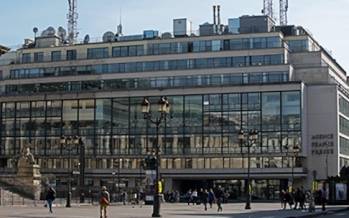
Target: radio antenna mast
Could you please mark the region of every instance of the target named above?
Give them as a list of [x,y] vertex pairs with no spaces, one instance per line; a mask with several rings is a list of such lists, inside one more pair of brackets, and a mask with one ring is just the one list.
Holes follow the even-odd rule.
[[288,21],[288,14],[287,16],[288,8],[288,0],[280,0],[280,25],[283,26],[287,25]]
[[77,28],[77,21],[78,17],[77,8],[77,0],[68,0],[69,6],[69,11],[67,15],[68,23],[68,40],[69,44],[74,44],[76,41],[78,35]]
[[272,18],[273,19],[274,19],[273,6],[273,0],[263,0],[263,7],[262,12],[263,14],[268,16]]

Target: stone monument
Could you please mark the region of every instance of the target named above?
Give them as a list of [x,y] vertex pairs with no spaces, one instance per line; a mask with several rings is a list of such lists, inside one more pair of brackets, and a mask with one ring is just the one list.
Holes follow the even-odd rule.
[[15,183],[20,186],[19,189],[24,192],[32,198],[34,199],[38,199],[40,198],[41,186],[41,181],[40,166],[36,164],[33,154],[30,151],[30,145],[26,145],[22,147],[20,156],[17,163],[17,174]]

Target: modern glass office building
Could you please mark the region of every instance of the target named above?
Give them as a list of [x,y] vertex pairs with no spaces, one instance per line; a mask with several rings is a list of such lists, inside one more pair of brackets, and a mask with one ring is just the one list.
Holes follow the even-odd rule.
[[[0,169],[7,174],[15,173],[16,160],[22,147],[29,144],[44,176],[60,190],[64,190],[71,171],[83,167],[84,175],[73,175],[73,185],[81,187],[88,192],[96,190],[102,185],[130,190],[142,186],[145,178],[142,162],[147,155],[152,152],[156,142],[155,126],[144,119],[141,109],[142,98],[147,97],[152,104],[152,110],[156,116],[156,103],[161,96],[167,96],[171,106],[170,114],[160,127],[161,173],[165,190],[178,190],[183,193],[190,188],[209,187],[222,184],[230,193],[232,199],[240,199],[244,194],[247,174],[248,146],[250,146],[251,173],[254,197],[262,199],[279,199],[279,190],[284,189],[293,181],[295,185],[310,187],[312,180],[324,180],[329,176],[337,175],[341,167],[349,163],[349,96],[346,73],[336,61],[302,27],[287,26],[233,34],[228,31],[201,36],[186,35],[167,37],[117,37],[112,42],[64,44],[61,38],[53,34],[38,37],[31,43],[1,57],[0,78],[1,127],[0,132]],[[253,144],[241,143],[237,137],[240,131],[258,130],[258,139]],[[62,136],[80,136],[84,144],[84,155],[81,157],[81,146],[59,144]],[[69,152],[73,159],[72,170],[68,166]],[[247,22],[240,22],[240,28],[254,30],[243,26]],[[267,16],[255,17],[265,20]]]

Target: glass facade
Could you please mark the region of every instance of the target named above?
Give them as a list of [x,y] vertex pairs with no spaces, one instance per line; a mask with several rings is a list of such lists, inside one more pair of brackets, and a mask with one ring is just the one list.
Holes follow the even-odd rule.
[[218,58],[183,59],[141,62],[134,62],[110,64],[106,64],[62,67],[40,68],[22,69],[15,69],[10,71],[10,79],[29,78],[55,76],[82,75],[91,74],[114,73],[148,72],[158,71],[179,70],[204,69],[221,68],[242,67],[286,64],[283,54],[276,54],[274,55],[248,56],[222,57]]
[[[176,54],[198,52],[212,52],[221,51],[244,50],[257,49],[280,48],[284,46],[281,38],[277,36],[272,36],[270,37],[263,37],[247,38],[216,40],[199,40],[180,42],[156,43],[148,43],[147,45],[139,44],[141,45],[119,46],[112,47],[112,57],[127,57],[149,55],[155,55]],[[90,59],[109,58],[109,48],[86,48],[88,50],[79,55],[79,59]],[[77,50],[68,50],[67,53],[66,60],[73,60],[77,59]],[[32,59],[27,59],[26,54],[22,54],[22,63],[30,63]],[[56,61],[48,58],[47,60]],[[294,45],[298,48],[300,46]]]
[[109,51],[107,47],[103,47],[105,48],[88,48],[87,51],[87,59],[93,59],[108,58],[109,56]]
[[[163,168],[173,169],[180,168],[246,168],[246,156],[240,156],[248,151],[246,145],[240,145],[238,139],[238,133],[240,129],[247,131],[256,128],[259,132],[257,143],[252,145],[251,154],[269,154],[264,157],[252,157],[251,162],[253,168],[279,168],[287,166],[290,161],[288,157],[281,154],[283,145],[300,145],[301,136],[300,115],[300,96],[300,91],[286,91],[284,92],[271,92],[235,93],[200,95],[168,96],[172,107],[170,117],[160,126],[160,142],[163,158],[161,164]],[[7,167],[12,167],[10,163],[13,157],[18,155],[22,146],[31,143],[34,155],[43,166],[53,165],[57,168],[63,167],[68,150],[58,143],[61,136],[81,136],[85,144],[87,168],[109,168],[114,155],[122,155],[125,162],[125,168],[136,169],[139,159],[136,155],[145,155],[152,150],[156,142],[155,126],[145,121],[141,112],[140,103],[143,97],[129,97],[121,98],[34,101],[1,103],[1,126],[0,133],[1,137],[0,156],[8,160]],[[157,102],[159,97],[151,97],[150,102]],[[204,156],[218,154],[222,156],[215,158]],[[189,156],[183,159],[183,155],[202,155],[198,157]],[[73,152],[74,156],[79,152],[77,147]],[[151,110],[156,110],[156,103]],[[47,164],[48,160],[55,162]]]
[[246,73],[203,75],[181,76],[160,77],[140,78],[125,79],[81,81],[56,83],[42,83],[19,85],[5,85],[5,94],[37,93],[58,92],[98,91],[101,90],[137,90],[158,89],[181,88],[199,87],[218,86],[252,85],[255,84],[277,84],[289,82],[289,76],[287,72],[272,72],[268,73]]

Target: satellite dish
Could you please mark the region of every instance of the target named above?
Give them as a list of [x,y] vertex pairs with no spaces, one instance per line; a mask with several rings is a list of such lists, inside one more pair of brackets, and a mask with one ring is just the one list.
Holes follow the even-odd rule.
[[109,31],[103,34],[103,42],[111,42],[115,41],[115,34],[113,32]]
[[35,28],[34,26],[33,31],[35,34],[38,32],[38,28],[36,27]]
[[36,27],[34,27],[33,29],[34,35],[34,37],[35,39],[38,31],[38,28]]
[[60,26],[59,28],[58,26],[58,34],[57,32],[58,36],[62,39],[63,42],[65,40],[67,32],[64,28]]
[[50,36],[54,36],[56,32],[54,28],[50,26],[51,27],[49,27],[41,33],[41,36],[44,37]]
[[85,34],[84,40],[84,44],[88,44],[90,40],[90,36],[87,34],[86,36]]
[[55,35],[56,34],[56,30],[51,26],[46,29],[48,30],[46,30],[48,35],[51,36]]

